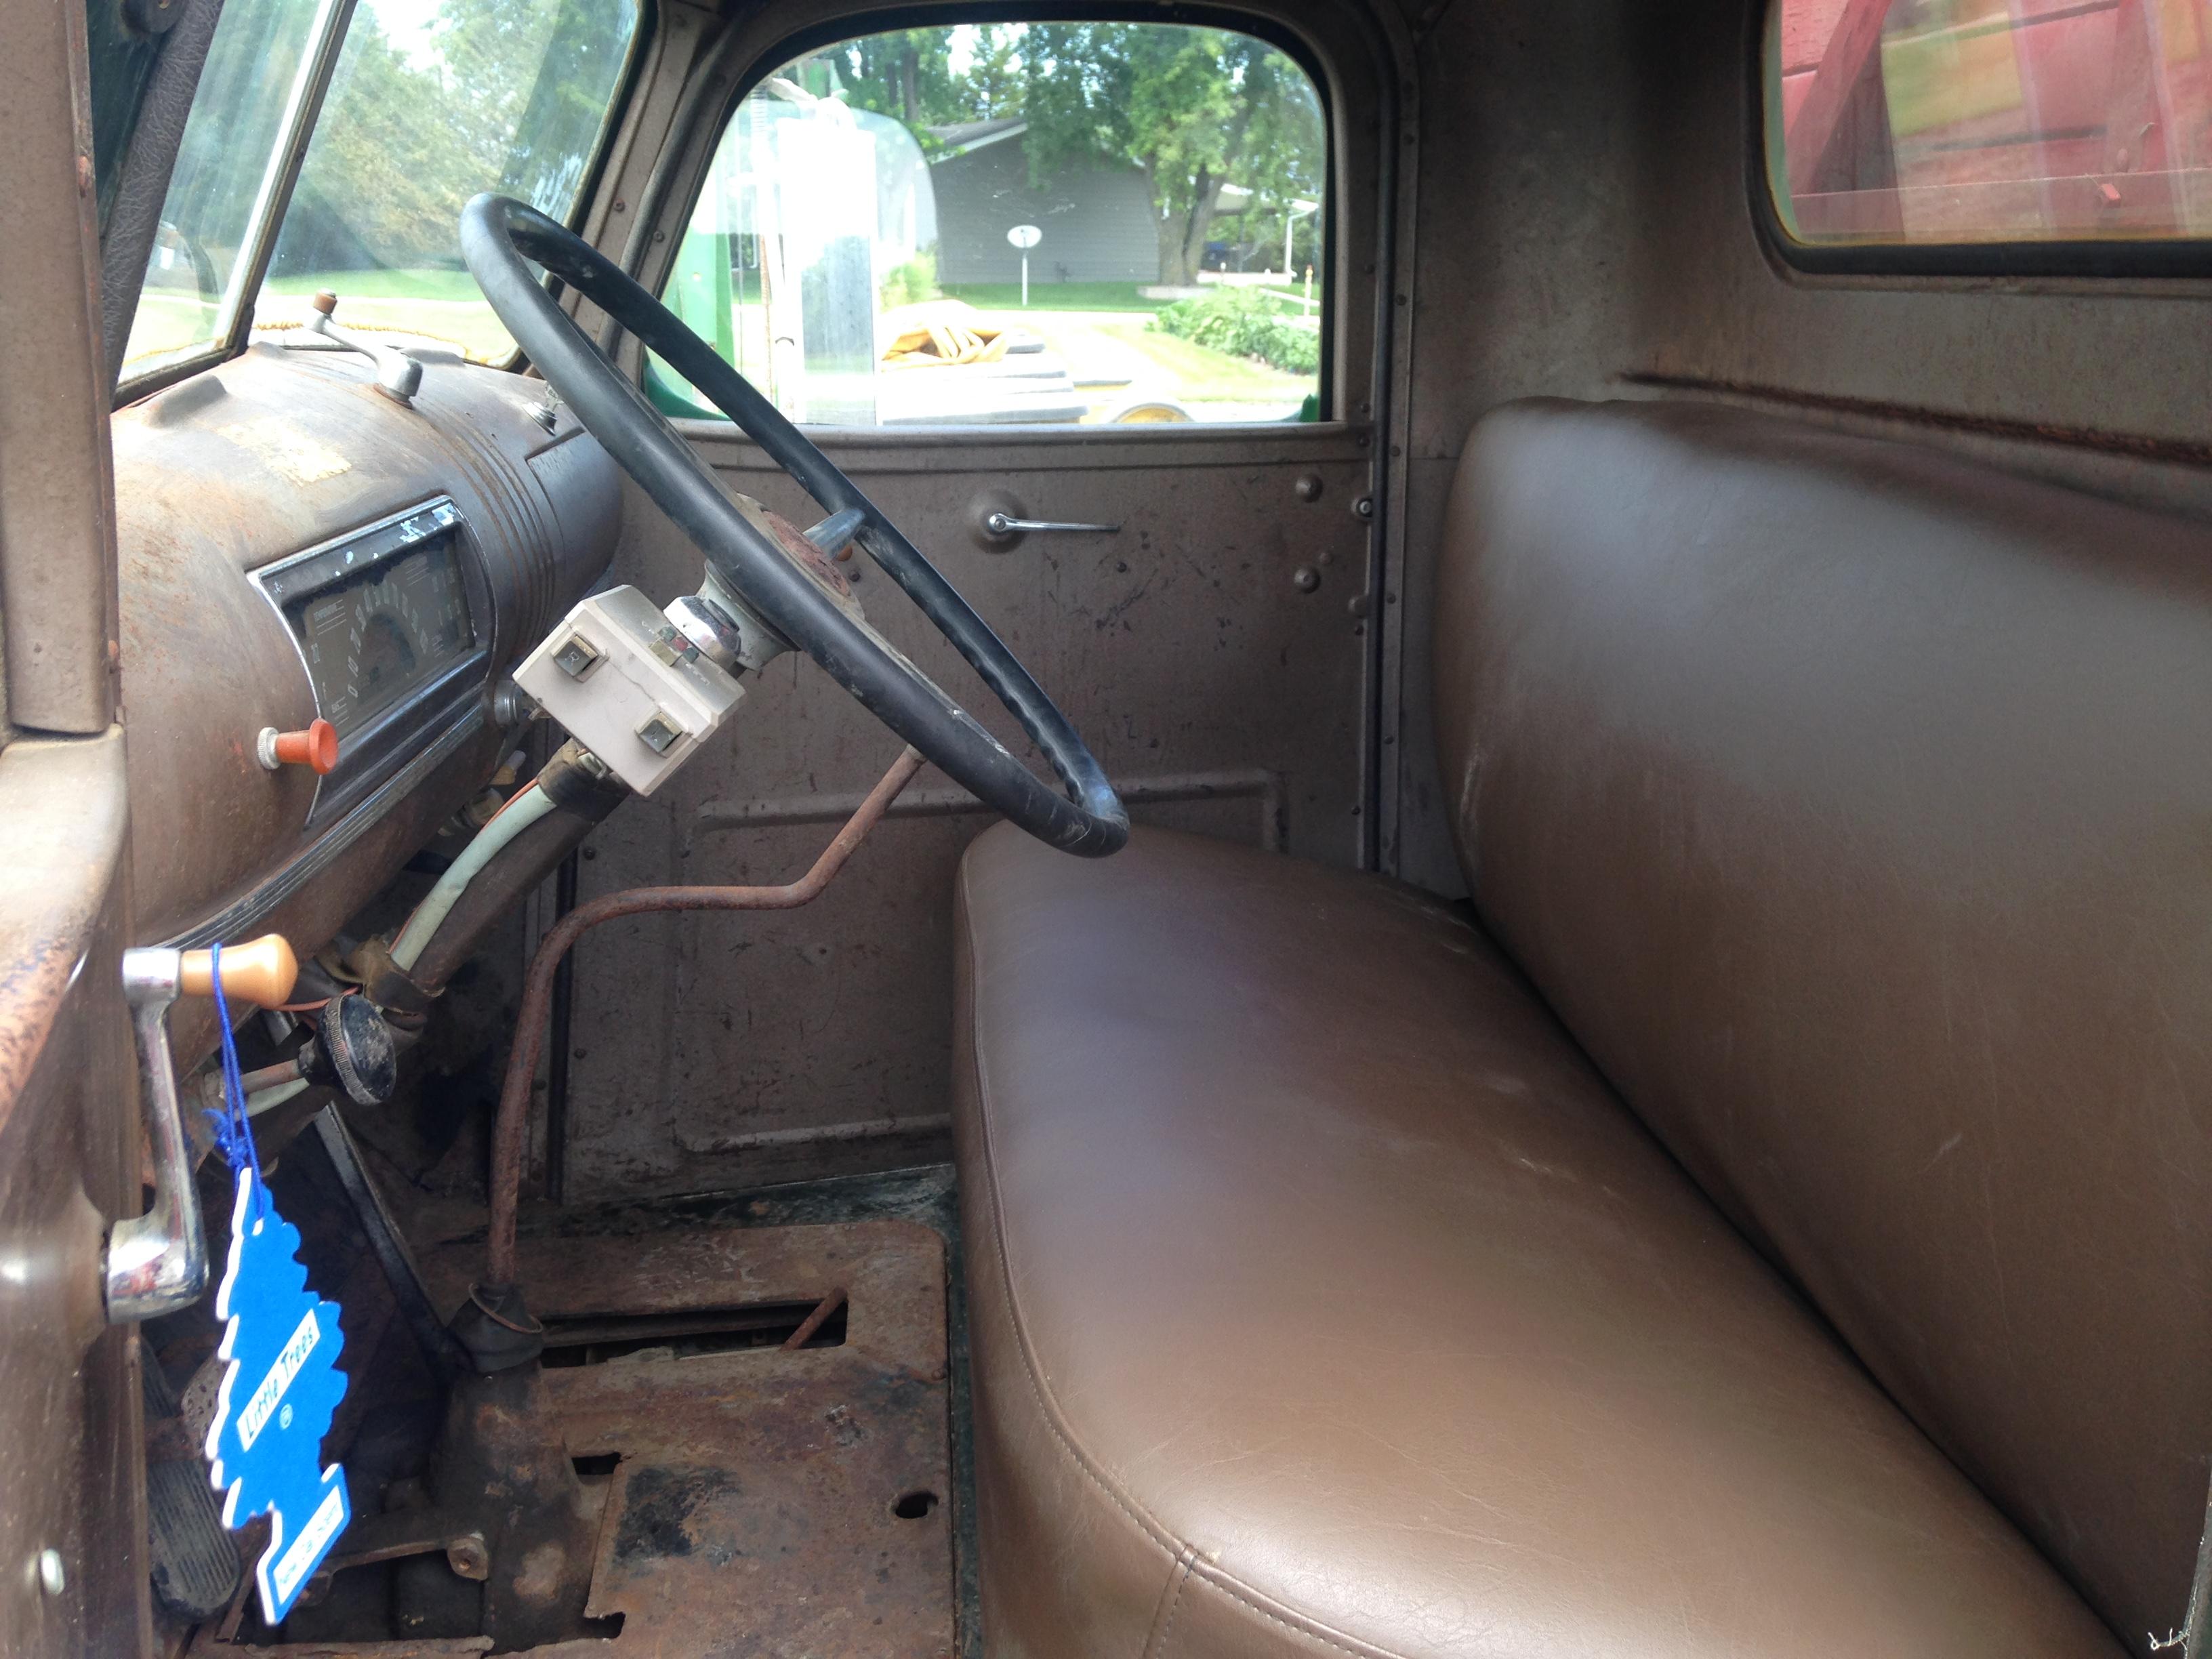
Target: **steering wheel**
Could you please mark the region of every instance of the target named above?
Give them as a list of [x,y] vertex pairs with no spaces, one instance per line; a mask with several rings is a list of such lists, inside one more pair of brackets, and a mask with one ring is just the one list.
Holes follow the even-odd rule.
[[[775,405],[635,281],[567,228],[525,204],[487,192],[469,202],[459,222],[463,258],[501,321],[581,422],[730,584],[785,641],[803,650],[868,710],[991,808],[1050,846],[1080,856],[1107,856],[1127,843],[1129,820],[1119,796],[1069,720],[989,628],[902,532]],[[773,459],[830,514],[857,509],[863,520],[854,539],[934,623],[1042,750],[1066,793],[1055,792],[1012,754],[969,713],[843,603],[804,562],[740,511],[686,442],[564,312],[525,259],[562,278],[666,361]]]

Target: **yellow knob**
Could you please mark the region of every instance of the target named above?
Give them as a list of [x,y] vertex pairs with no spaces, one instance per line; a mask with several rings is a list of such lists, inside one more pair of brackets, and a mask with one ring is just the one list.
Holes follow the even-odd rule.
[[[240,1000],[267,1007],[279,1006],[290,998],[298,974],[298,960],[285,937],[272,933],[244,944],[225,946],[222,952],[222,981],[226,998]],[[187,951],[180,953],[179,988],[184,994],[207,995],[213,994],[214,953],[210,951]]]

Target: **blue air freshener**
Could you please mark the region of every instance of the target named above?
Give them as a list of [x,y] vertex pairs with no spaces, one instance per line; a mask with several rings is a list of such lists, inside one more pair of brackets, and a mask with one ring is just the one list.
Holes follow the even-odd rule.
[[321,1443],[347,1385],[337,1365],[342,1346],[337,1306],[307,1289],[305,1270],[296,1259],[301,1237],[277,1212],[263,1180],[247,1116],[227,1009],[222,1000],[219,946],[214,971],[228,1110],[214,1115],[217,1143],[237,1175],[231,1242],[215,1310],[226,1327],[217,1354],[227,1364],[205,1445],[215,1488],[224,1495],[222,1522],[235,1529],[264,1512],[271,1516],[271,1539],[255,1571],[262,1611],[270,1626],[279,1624],[348,1524],[349,1511],[342,1468],[321,1463]]
[[338,1465],[321,1466],[321,1442],[347,1384],[336,1365],[341,1346],[337,1306],[306,1290],[306,1273],[295,1257],[300,1234],[279,1217],[252,1167],[239,1173],[229,1260],[217,1294],[216,1314],[228,1323],[218,1355],[228,1363],[205,1445],[216,1487],[224,1493],[223,1523],[234,1529],[264,1510],[271,1516],[272,1538],[255,1571],[264,1615],[271,1626],[281,1621],[350,1519],[343,1473]]

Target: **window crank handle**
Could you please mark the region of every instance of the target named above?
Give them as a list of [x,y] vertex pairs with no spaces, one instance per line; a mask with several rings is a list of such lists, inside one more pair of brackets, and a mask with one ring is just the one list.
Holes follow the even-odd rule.
[[1034,532],[1119,533],[1121,524],[1107,524],[1037,520],[1018,518],[1003,511],[993,511],[984,518],[984,528],[993,537],[1007,537]]
[[[155,1173],[155,1198],[149,1212],[117,1221],[110,1231],[104,1270],[106,1313],[111,1323],[135,1322],[176,1311],[198,1302],[209,1279],[209,1262],[167,1029],[168,1009],[179,995],[206,995],[212,988],[215,963],[209,951],[154,947],[125,950],[121,960],[125,1000],[131,1009],[139,1062],[142,1102]],[[225,996],[271,1008],[285,1002],[294,988],[299,969],[290,945],[282,936],[273,934],[226,951],[221,963]]]

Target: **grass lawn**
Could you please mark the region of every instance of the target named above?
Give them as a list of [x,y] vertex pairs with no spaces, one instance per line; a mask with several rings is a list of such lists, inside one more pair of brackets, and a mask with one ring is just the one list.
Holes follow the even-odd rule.
[[1257,361],[1232,356],[1150,327],[1136,320],[1101,319],[1094,325],[1101,332],[1143,353],[1183,399],[1250,402],[1279,400],[1294,404],[1315,389],[1315,377],[1289,374]]
[[425,269],[381,269],[307,274],[287,276],[270,276],[264,285],[268,293],[308,295],[326,287],[343,297],[384,299],[414,299],[450,301],[480,301],[483,295],[466,270]]
[[477,361],[501,361],[514,350],[514,343],[466,271],[427,269],[328,272],[269,279],[255,311],[258,331],[300,325],[309,320],[308,296],[326,287],[340,296],[337,323],[368,331],[408,334],[453,346]]
[[216,306],[190,296],[149,289],[143,293],[127,344],[126,373],[137,360],[173,351],[210,338],[215,326]]
[[[1134,283],[1050,283],[1031,281],[1029,309],[1034,311],[1118,312],[1150,313],[1157,311],[1168,301],[1142,298]],[[947,297],[961,300],[981,309],[1019,311],[1022,293],[1018,283],[1002,284],[946,284],[942,290]]]

